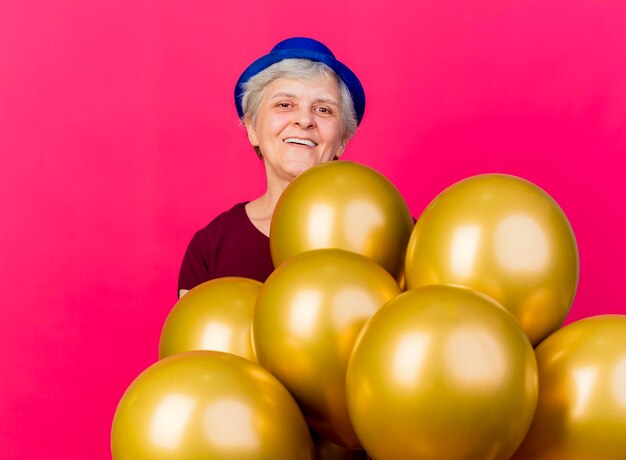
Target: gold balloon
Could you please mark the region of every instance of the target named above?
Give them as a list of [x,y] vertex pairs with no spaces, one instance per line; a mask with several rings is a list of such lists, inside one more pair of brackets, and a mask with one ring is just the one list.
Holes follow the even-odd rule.
[[377,460],[445,460],[508,459],[523,440],[532,420],[537,398],[537,367],[531,344],[513,316],[489,297],[468,288],[434,285],[405,292],[379,309],[363,328],[348,364],[346,383],[347,404],[354,428],[369,455]]
[[378,172],[361,164],[344,161],[337,161],[322,164],[304,172],[289,184],[279,199],[272,218],[270,233],[270,245],[273,262],[276,267],[292,256],[308,250],[326,248],[339,248],[370,257],[398,279],[402,270],[406,246],[414,224],[412,216],[400,193],[391,182]]
[[345,447],[356,448],[360,446],[349,419],[345,401],[345,370],[354,343],[363,324],[382,305],[400,293],[397,283],[383,268],[364,256],[337,249],[322,249],[299,254],[276,269],[266,281],[259,295],[252,323],[253,342],[259,363],[279,379],[297,400],[310,425],[326,438]]
[[514,460],[611,460],[626,459],[626,315],[601,315],[572,323],[550,336],[536,348],[539,376],[539,395],[536,414],[528,434],[515,456]]
[[452,185],[435,198],[420,217],[410,238],[406,258],[406,279],[409,289],[431,284],[452,284],[465,286],[485,293],[497,300],[518,319],[534,346],[561,326],[573,302],[578,281],[579,263],[576,241],[568,220],[554,200],[541,189],[528,181],[512,176],[496,174],[487,174],[469,178]]
[[157,362],[139,375],[126,391],[117,408],[112,424],[111,445],[114,460],[192,460],[203,459],[222,460],[291,459],[308,460],[315,458],[314,447],[305,421],[294,400],[280,383],[261,367],[242,358],[222,352],[196,351],[174,355]]
[[192,289],[179,300],[169,314],[163,327],[160,339],[159,356],[163,358],[181,352],[196,350],[210,350],[228,352],[256,362],[250,335],[251,320],[254,308],[262,283],[251,279],[236,277],[224,277],[205,282]]

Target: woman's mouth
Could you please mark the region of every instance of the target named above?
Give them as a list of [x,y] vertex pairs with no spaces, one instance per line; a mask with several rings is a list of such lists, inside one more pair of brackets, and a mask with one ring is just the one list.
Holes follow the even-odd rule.
[[291,137],[283,140],[283,142],[293,144],[295,144],[307,146],[312,148],[317,146],[317,143],[316,143],[309,139]]

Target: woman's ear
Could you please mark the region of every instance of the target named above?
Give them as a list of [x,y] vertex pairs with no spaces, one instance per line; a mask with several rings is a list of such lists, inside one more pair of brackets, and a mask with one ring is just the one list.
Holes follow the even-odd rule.
[[339,148],[336,154],[335,155],[335,159],[339,159],[343,154],[345,150],[345,144],[342,144]]
[[249,141],[253,147],[258,147],[259,143],[255,128],[253,123],[249,116],[246,115],[244,118],[243,123],[246,129]]

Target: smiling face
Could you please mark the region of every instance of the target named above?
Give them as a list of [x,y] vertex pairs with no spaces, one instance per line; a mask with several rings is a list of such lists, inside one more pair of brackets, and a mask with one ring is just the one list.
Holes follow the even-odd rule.
[[276,179],[289,182],[302,172],[316,165],[340,156],[343,152],[343,124],[340,103],[340,91],[338,81],[322,75],[310,80],[294,80],[280,77],[266,87],[257,112],[256,119],[246,121],[246,127],[251,144],[260,148],[265,162],[268,182]]

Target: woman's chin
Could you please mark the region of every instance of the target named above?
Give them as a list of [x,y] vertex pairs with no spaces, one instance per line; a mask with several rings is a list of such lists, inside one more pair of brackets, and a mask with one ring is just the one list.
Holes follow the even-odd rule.
[[317,165],[317,162],[304,162],[302,163],[296,163],[289,166],[286,171],[292,179],[296,177],[305,171]]

